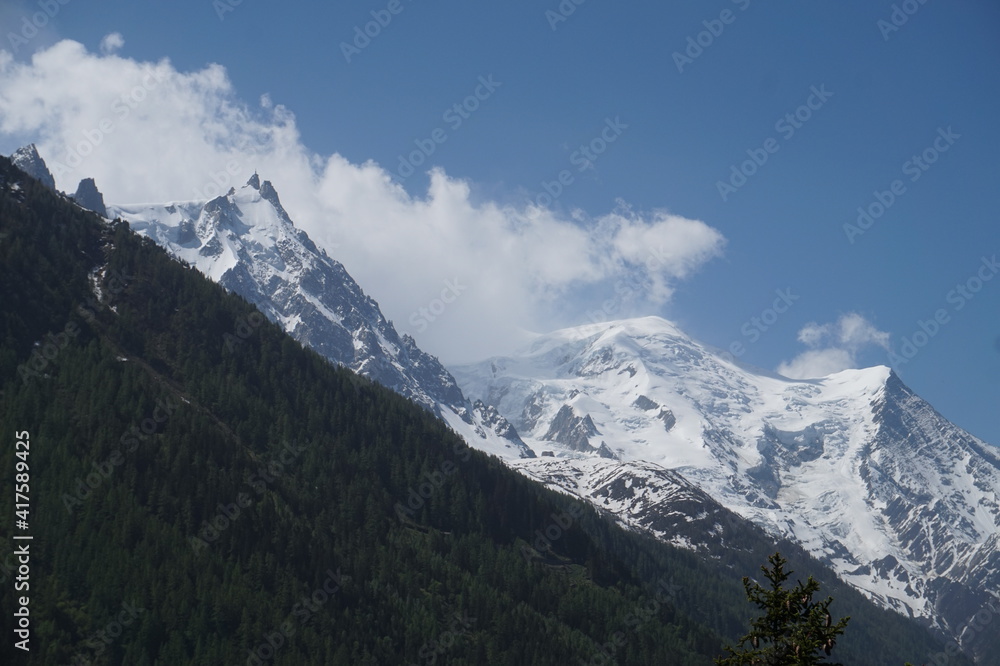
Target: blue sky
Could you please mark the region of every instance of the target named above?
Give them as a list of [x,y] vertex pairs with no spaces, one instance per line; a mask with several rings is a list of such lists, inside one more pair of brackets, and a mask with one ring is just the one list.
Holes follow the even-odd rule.
[[[1000,253],[996,200],[1000,137],[1000,7],[988,1],[884,1],[612,3],[605,0],[523,3],[398,2],[284,3],[244,0],[158,2],[54,0],[37,36],[27,26],[47,4],[17,1],[0,8],[0,153],[35,140],[47,161],[60,161],[88,136],[101,136],[80,165],[56,176],[63,190],[92,174],[110,201],[192,199],[231,163],[236,186],[256,168],[274,183],[298,223],[347,266],[401,329],[448,362],[499,352],[514,326],[534,330],[631,315],[661,314],[703,342],[734,350],[748,364],[800,374],[851,366],[892,365],[907,384],[957,424],[1000,445],[1000,284],[992,258]],[[155,62],[168,73],[117,122],[113,100],[129,94]],[[460,297],[432,321],[417,314],[458,279]],[[180,139],[192,124],[212,125],[189,141]],[[115,120],[112,133],[93,135],[105,115]],[[314,173],[313,193],[294,174]],[[82,43],[83,52],[57,46],[66,39]],[[247,152],[247,136],[268,139]],[[187,100],[172,110],[163,95]],[[858,225],[859,206],[873,215]]]

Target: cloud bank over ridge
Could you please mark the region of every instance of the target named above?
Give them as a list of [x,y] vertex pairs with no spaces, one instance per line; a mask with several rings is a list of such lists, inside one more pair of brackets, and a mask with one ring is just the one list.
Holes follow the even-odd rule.
[[[413,334],[423,347],[449,361],[471,360],[507,350],[526,331],[582,323],[619,284],[639,285],[611,318],[647,313],[668,303],[676,286],[722,252],[724,236],[705,223],[659,211],[636,213],[623,204],[594,219],[577,210],[568,216],[527,202],[520,206],[473,200],[470,183],[432,167],[427,192],[412,196],[383,167],[371,161],[355,165],[338,154],[317,155],[304,146],[293,113],[264,94],[254,106],[241,100],[222,66],[213,63],[198,71],[180,72],[167,60],[143,63],[120,55],[126,39],[114,32],[103,39],[100,53],[89,52],[79,43],[66,39],[34,54],[29,63],[16,62],[11,54],[0,50],[0,139],[10,145],[35,141],[62,190],[73,191],[81,178],[94,177],[108,202],[129,203],[208,199],[242,185],[255,170],[275,184],[290,215],[329,254],[343,263],[402,331]],[[445,304],[440,294],[457,284],[461,293]]]

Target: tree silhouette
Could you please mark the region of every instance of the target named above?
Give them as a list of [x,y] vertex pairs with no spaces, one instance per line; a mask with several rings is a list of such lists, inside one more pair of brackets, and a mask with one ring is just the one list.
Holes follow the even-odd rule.
[[829,610],[832,597],[820,602],[813,602],[813,596],[819,589],[819,584],[810,576],[805,583],[799,582],[794,588],[785,590],[783,586],[793,572],[785,570],[786,561],[778,552],[768,558],[769,566],[760,567],[770,586],[764,587],[747,577],[742,578],[748,599],[765,613],[752,621],[750,632],[741,638],[737,648],[726,646],[729,656],[715,659],[717,666],[810,666],[816,664],[833,664],[825,660],[835,645],[837,636],[843,634],[850,617],[845,617],[834,623]]

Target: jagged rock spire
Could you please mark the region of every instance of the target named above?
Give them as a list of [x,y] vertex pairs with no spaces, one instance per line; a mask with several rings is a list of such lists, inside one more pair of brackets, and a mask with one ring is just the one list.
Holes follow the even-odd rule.
[[54,179],[45,162],[38,153],[36,145],[32,143],[20,148],[11,155],[11,159],[15,166],[34,178],[50,189],[54,191],[56,187]]
[[81,180],[76,192],[73,197],[77,204],[84,208],[92,211],[104,217],[108,217],[102,193],[99,191],[93,178],[86,178]]

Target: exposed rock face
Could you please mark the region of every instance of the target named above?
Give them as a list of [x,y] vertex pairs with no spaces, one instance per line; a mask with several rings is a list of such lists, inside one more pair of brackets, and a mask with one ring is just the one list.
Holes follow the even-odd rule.
[[590,442],[590,437],[600,434],[589,415],[581,417],[576,415],[572,407],[564,404],[552,420],[547,433],[541,438],[546,441],[555,441],[574,451],[581,451],[590,452],[596,449]]
[[107,211],[102,193],[99,191],[93,178],[86,178],[80,181],[76,192],[73,197],[77,204],[106,218],[107,216]]

